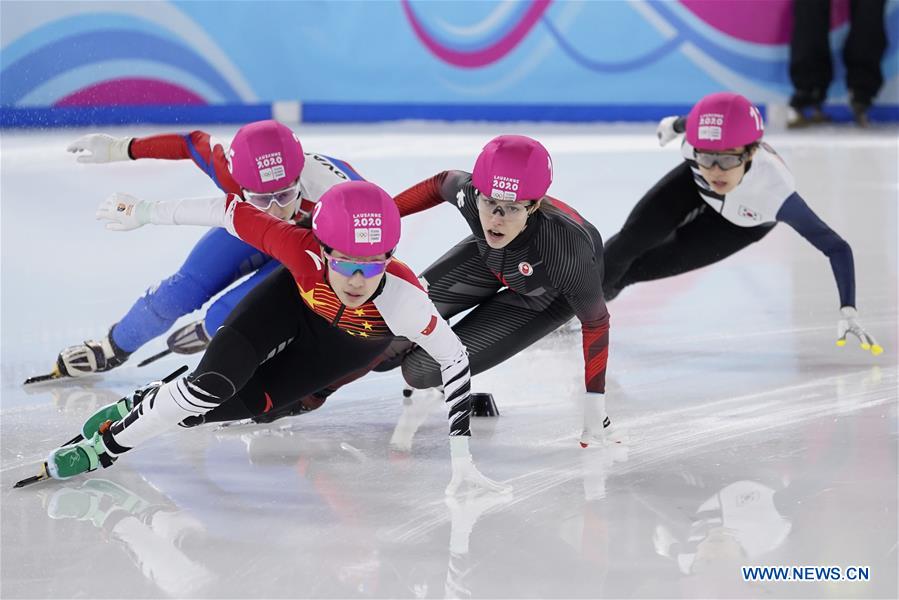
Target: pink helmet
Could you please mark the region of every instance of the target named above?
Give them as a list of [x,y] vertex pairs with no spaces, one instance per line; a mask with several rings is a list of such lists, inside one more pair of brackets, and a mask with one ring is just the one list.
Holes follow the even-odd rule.
[[693,147],[704,150],[719,151],[747,145],[760,139],[764,129],[760,111],[742,95],[724,92],[705,96],[694,106],[687,117],[686,130],[686,139]]
[[400,215],[392,197],[375,184],[365,181],[352,181],[338,184],[332,187],[321,196],[312,213],[312,229],[319,242],[350,257],[372,256],[393,251],[399,242],[401,230]]
[[273,120],[252,122],[240,128],[232,141],[228,155],[228,166],[234,180],[244,189],[257,193],[270,193],[289,186],[300,174],[303,168],[305,159],[300,141],[290,128]]
[[481,194],[498,200],[515,201],[528,201],[543,198],[553,179],[553,168],[550,155],[543,145],[529,137],[517,135],[503,135],[495,138],[486,144],[477,159],[472,174],[472,182]]

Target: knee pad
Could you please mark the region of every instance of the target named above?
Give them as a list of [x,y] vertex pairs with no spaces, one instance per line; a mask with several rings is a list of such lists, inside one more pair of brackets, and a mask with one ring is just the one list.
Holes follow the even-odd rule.
[[234,396],[257,368],[259,361],[253,345],[243,334],[228,326],[223,326],[216,332],[195,371],[189,378],[192,384],[214,397],[224,400]]
[[235,395],[238,391],[235,385],[227,376],[222,373],[211,371],[197,372],[188,377],[188,381],[198,390],[216,399],[221,402]]

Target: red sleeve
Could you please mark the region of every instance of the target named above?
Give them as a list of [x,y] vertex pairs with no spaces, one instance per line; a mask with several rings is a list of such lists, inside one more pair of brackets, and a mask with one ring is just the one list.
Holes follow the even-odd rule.
[[[129,148],[129,154],[133,160],[148,158],[172,160],[179,160],[192,158],[187,143],[189,136],[180,134],[163,134],[141,138],[133,138]],[[196,131],[188,135],[192,136],[199,134],[205,135],[207,140],[206,146],[208,147],[208,135],[202,132]]]
[[184,134],[165,134],[133,139],[129,148],[129,154],[134,159],[149,158],[171,160],[191,159],[219,188],[227,193],[241,193],[240,186],[231,178],[223,147],[219,144],[212,145],[211,135],[199,130]]
[[605,378],[608,355],[609,329],[609,317],[607,312],[602,319],[588,324],[582,322],[583,350],[585,365],[585,384],[587,392],[605,393]]
[[436,206],[445,201],[442,192],[443,183],[449,173],[445,171],[419,183],[404,191],[394,198],[396,204],[402,217],[419,212]]
[[305,250],[313,236],[312,231],[281,220],[266,213],[245,202],[236,201],[236,196],[229,194],[228,209],[233,230],[240,239],[285,265],[297,278],[309,262]]

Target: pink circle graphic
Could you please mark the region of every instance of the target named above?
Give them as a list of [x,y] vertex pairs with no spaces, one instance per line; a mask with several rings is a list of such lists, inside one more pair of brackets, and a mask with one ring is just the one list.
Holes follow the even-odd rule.
[[54,105],[59,107],[70,106],[92,106],[103,105],[112,106],[167,105],[181,104],[188,105],[206,105],[207,101],[194,92],[178,85],[161,80],[137,78],[125,78],[105,81],[78,90],[58,100]]
[[465,68],[476,68],[488,65],[500,59],[513,50],[530,31],[539,20],[550,4],[552,0],[536,0],[530,3],[529,8],[519,22],[504,36],[493,42],[485,48],[474,51],[460,51],[449,48],[442,44],[431,36],[412,10],[409,0],[402,0],[403,10],[415,33],[422,43],[436,56],[446,62],[455,66]]

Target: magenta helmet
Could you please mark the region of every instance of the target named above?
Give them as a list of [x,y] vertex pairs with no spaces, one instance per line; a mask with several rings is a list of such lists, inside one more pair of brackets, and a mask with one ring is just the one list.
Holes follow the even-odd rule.
[[361,257],[376,255],[393,251],[399,242],[401,230],[400,215],[392,197],[375,184],[364,181],[353,181],[336,184],[322,195],[312,212],[312,229],[319,242],[348,256]]
[[686,130],[686,140],[695,148],[712,151],[720,151],[747,145],[760,139],[763,134],[764,128],[760,111],[742,95],[726,92],[705,95],[692,109],[687,117]]
[[232,141],[228,155],[228,164],[232,177],[242,188],[255,193],[267,193],[276,191],[291,185],[299,176],[304,166],[305,158],[300,141],[290,128],[273,120],[252,122],[240,128]]
[[529,137],[517,135],[503,135],[495,138],[486,144],[477,159],[472,174],[472,183],[482,195],[499,200],[512,201],[527,201],[540,199],[545,195],[552,181],[553,175],[553,167],[550,155],[543,145]]

